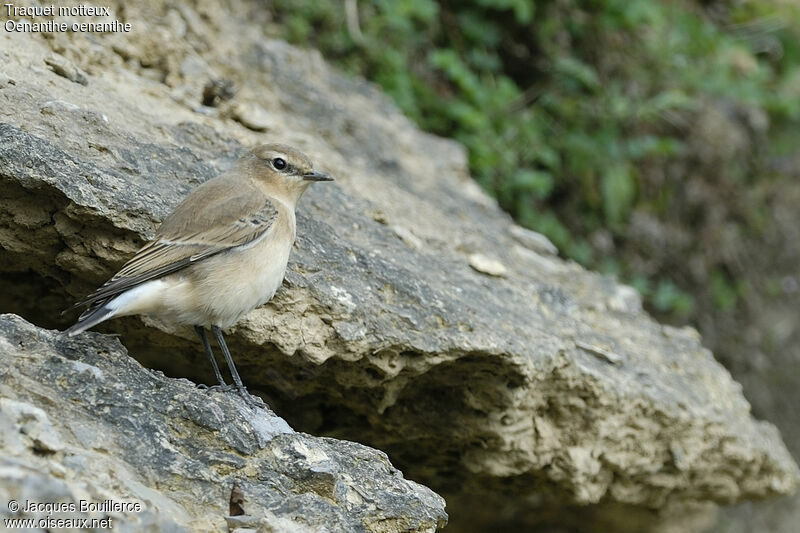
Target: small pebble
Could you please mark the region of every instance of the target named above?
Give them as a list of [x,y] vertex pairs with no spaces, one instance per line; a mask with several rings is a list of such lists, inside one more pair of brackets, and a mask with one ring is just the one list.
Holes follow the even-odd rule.
[[507,268],[499,260],[493,259],[479,253],[474,253],[469,256],[469,265],[476,271],[495,277],[505,277],[507,273]]
[[423,249],[424,245],[421,239],[416,236],[408,229],[402,226],[392,226],[391,228],[398,237],[407,245],[411,248],[417,250]]
[[539,233],[517,225],[511,225],[510,232],[513,238],[522,245],[532,250],[542,254],[557,255],[558,251],[557,247],[545,236]]

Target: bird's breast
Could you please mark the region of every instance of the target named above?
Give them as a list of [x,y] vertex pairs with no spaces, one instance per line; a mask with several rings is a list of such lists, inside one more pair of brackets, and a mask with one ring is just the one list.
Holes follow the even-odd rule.
[[279,217],[263,237],[247,245],[225,252],[201,262],[193,267],[191,284],[195,299],[207,315],[209,323],[225,328],[231,326],[249,311],[271,299],[282,282],[294,240],[294,218],[288,219]]

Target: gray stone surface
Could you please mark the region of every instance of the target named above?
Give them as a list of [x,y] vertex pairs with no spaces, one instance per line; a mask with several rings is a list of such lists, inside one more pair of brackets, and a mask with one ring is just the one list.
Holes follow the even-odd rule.
[[[14,315],[0,315],[0,489],[0,516],[43,518],[50,513],[12,513],[8,501],[50,503],[90,502],[141,503],[141,509],[106,513],[51,513],[62,518],[112,518],[114,531],[225,531],[228,524],[272,532],[348,531],[381,532],[432,531],[445,524],[444,500],[429,489],[406,479],[391,464],[384,453],[355,443],[297,433],[270,410],[247,407],[235,393],[201,391],[188,381],[168,378],[159,372],[149,371],[130,358],[118,340],[97,333],[71,338],[36,327]],[[234,482],[243,495],[245,516],[228,517]]]
[[[309,190],[299,206],[298,241],[284,286],[272,302],[248,315],[233,333],[230,344],[246,382],[296,427],[310,432],[348,438],[383,449],[409,478],[428,484],[447,497],[454,532],[497,525],[599,531],[611,523],[617,531],[663,530],[680,523],[683,531],[700,530],[712,520],[714,504],[770,497],[794,492],[799,475],[774,426],[754,420],[738,385],[701,345],[696,331],[660,326],[644,314],[634,291],[554,257],[547,243],[519,230],[469,178],[462,147],[418,131],[369,84],[345,78],[325,65],[319,55],[263,38],[264,19],[255,2],[165,4],[155,1],[124,10],[137,29],[133,34],[36,36],[0,34],[0,81],[0,116],[0,310],[16,312],[47,328],[69,324],[57,312],[110,276],[152,233],[159,220],[192,187],[227,167],[245,147],[272,139],[297,145],[338,178],[335,186]],[[121,333],[122,342],[137,359],[170,375],[212,380],[194,334],[130,317],[100,329]],[[236,85],[235,97],[215,108],[201,106],[203,88],[213,79],[231,79]],[[89,75],[87,85],[77,84],[46,69],[45,59],[56,51]],[[240,110],[257,107],[268,132],[255,132],[242,123]],[[476,254],[502,276],[489,275],[474,266]]]

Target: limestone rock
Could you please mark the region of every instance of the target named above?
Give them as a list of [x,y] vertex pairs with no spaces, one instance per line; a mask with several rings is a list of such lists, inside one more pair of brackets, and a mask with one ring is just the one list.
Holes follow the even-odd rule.
[[495,277],[503,277],[506,275],[507,271],[506,267],[501,262],[497,260],[479,253],[474,253],[469,256],[469,265],[476,271]]
[[[247,146],[272,140],[298,145],[338,179],[333,186],[312,188],[299,204],[297,243],[284,287],[270,303],[252,312],[236,327],[229,343],[247,384],[300,430],[357,440],[384,450],[408,477],[432,486],[447,497],[454,531],[506,523],[522,529],[545,523],[582,531],[638,531],[659,523],[686,523],[686,532],[704,527],[716,504],[770,497],[795,491],[799,472],[773,426],[754,420],[738,385],[701,345],[697,332],[658,325],[644,313],[632,291],[552,255],[552,250],[514,229],[510,219],[469,180],[463,147],[418,131],[372,85],[344,77],[324,64],[320,56],[262,36],[263,14],[256,2],[230,1],[224,7],[182,5],[178,11],[159,1],[126,5],[126,17],[142,32],[102,36],[60,35],[54,38],[71,40],[69,50],[88,51],[68,58],[92,75],[92,83],[83,87],[45,70],[35,70],[54,44],[34,35],[0,35],[0,75],[15,81],[0,88],[0,121],[0,310],[14,311],[45,327],[68,326],[58,312],[108,278],[153,232],[157,224],[190,188],[226,169]],[[134,357],[169,374],[207,382],[212,379],[193,332],[146,326],[132,317],[99,328],[117,334]],[[229,120],[196,112],[209,79],[236,79],[235,103],[255,102],[275,121],[267,136]],[[506,268],[503,278],[486,276],[469,266],[469,256],[478,253],[495,259]],[[207,69],[180,69],[201,48]],[[61,101],[54,114],[40,110]]]
[[[374,532],[433,531],[445,524],[444,501],[429,489],[403,478],[382,452],[354,443],[296,433],[270,410],[248,408],[235,393],[205,392],[185,380],[169,379],[159,372],[148,371],[129,357],[117,339],[94,333],[74,339],[35,327],[14,315],[0,315],[0,429],[0,499],[4,501],[76,504],[81,501],[142,506],[103,513],[69,512],[53,515],[63,518],[111,518],[114,531],[227,531],[228,522],[244,524],[243,516],[228,517],[233,484],[238,484],[249,525],[264,531],[370,531]],[[15,513],[0,507],[2,517],[44,518],[48,513]]]
[[53,54],[44,59],[47,65],[52,68],[53,72],[69,80],[82,85],[88,85],[88,78],[85,72],[78,68],[68,60],[59,54]]

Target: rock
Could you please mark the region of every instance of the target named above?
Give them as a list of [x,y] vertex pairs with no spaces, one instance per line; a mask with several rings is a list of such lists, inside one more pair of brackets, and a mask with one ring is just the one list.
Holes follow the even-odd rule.
[[558,255],[558,248],[545,236],[541,234],[515,224],[511,224],[509,229],[510,235],[522,245],[531,250],[538,253],[552,255]]
[[[499,522],[524,531],[546,524],[583,531],[639,531],[676,523],[699,532],[713,517],[714,505],[790,494],[798,483],[798,470],[773,426],[753,419],[740,387],[702,345],[695,331],[661,326],[642,312],[636,295],[609,280],[519,241],[507,216],[469,180],[463,147],[418,131],[372,85],[340,75],[314,54],[262,37],[263,11],[257,2],[239,0],[223,9],[204,3],[204,16],[185,26],[186,40],[157,25],[168,3],[126,4],[126,20],[138,28],[159,27],[158,32],[93,36],[92,85],[52,88],[52,73],[28,70],[50,53],[50,42],[36,35],[0,35],[0,49],[15,51],[3,71],[17,83],[0,87],[0,95],[15,103],[15,110],[0,117],[0,310],[17,312],[43,327],[67,327],[60,311],[107,279],[152,234],[158,222],[191,188],[230,166],[246,146],[271,140],[298,145],[338,179],[332,187],[309,189],[298,207],[298,239],[284,286],[271,302],[249,314],[234,330],[229,343],[247,384],[299,430],[356,440],[383,449],[408,477],[431,486],[446,496],[454,530],[494,530]],[[213,379],[194,335],[130,317],[107,324],[100,330],[118,333],[131,354],[146,365],[205,383]],[[243,100],[261,93],[259,103],[277,122],[269,137],[195,110],[207,78],[180,68],[195,51],[198,45],[215,76],[236,80]],[[496,259],[507,269],[502,278],[477,275],[468,262],[474,252]],[[43,115],[38,109],[48,101],[81,102],[82,108]],[[194,96],[182,103],[169,97],[174,87]],[[68,34],[75,47],[89,46],[81,35]]]
[[475,271],[496,277],[505,277],[507,273],[507,268],[499,260],[491,258],[479,253],[474,253],[469,255],[469,264]]
[[44,59],[45,63],[52,68],[55,73],[69,80],[82,85],[88,85],[88,76],[81,69],[77,67],[70,61],[59,54],[52,54]]
[[[73,339],[35,327],[14,315],[0,315],[0,365],[4,374],[0,390],[0,495],[3,501],[79,504],[83,501],[140,507],[111,512],[114,531],[226,531],[225,527],[253,527],[253,531],[433,531],[445,523],[444,501],[429,489],[403,478],[382,452],[354,443],[296,433],[270,410],[247,408],[236,394],[202,391],[186,380],[177,380],[146,370],[129,357],[118,340],[96,333]],[[233,484],[237,483],[248,516],[228,516]],[[61,518],[103,518],[103,513],[64,512]],[[0,509],[4,517],[44,517],[46,513],[16,513]]]
[[412,248],[416,250],[422,250],[424,247],[424,243],[409,229],[403,226],[393,226],[392,229],[397,236],[407,245]]
[[232,118],[247,128],[256,131],[269,131],[276,128],[275,122],[270,116],[268,112],[258,105],[237,102],[230,107],[229,113]]
[[[208,81],[204,87],[202,97],[202,104],[206,106],[217,107],[223,102],[230,100],[235,96],[236,90],[234,82],[228,79],[213,79]],[[182,65],[181,72],[185,75],[197,74],[198,71],[192,72],[188,66],[186,60]]]

